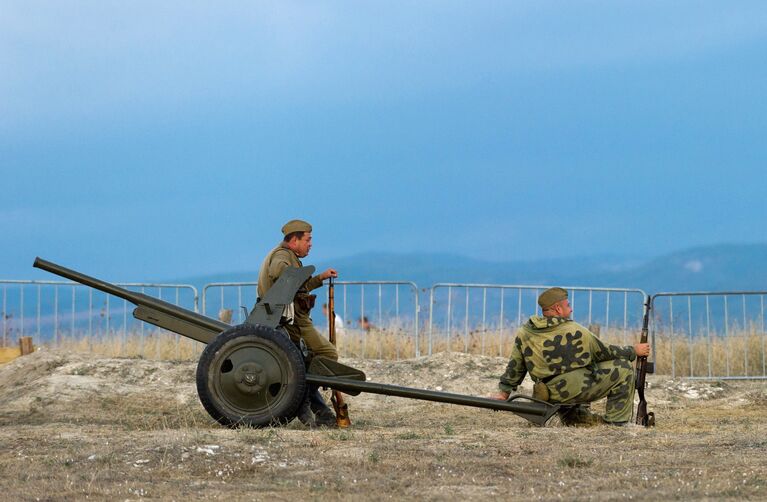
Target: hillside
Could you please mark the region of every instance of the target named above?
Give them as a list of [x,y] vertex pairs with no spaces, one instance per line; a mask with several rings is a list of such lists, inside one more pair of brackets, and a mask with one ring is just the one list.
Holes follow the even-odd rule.
[[[510,284],[558,284],[572,286],[605,286],[639,288],[649,292],[713,290],[767,290],[767,244],[723,244],[688,249],[661,256],[646,259],[611,255],[523,261],[492,262],[455,255],[435,253],[364,253],[314,264],[321,270],[332,265],[340,271],[342,280],[405,280],[414,282],[423,288],[439,282]],[[177,281],[200,285],[213,282],[255,281],[257,274],[256,270],[209,276],[187,278]]]

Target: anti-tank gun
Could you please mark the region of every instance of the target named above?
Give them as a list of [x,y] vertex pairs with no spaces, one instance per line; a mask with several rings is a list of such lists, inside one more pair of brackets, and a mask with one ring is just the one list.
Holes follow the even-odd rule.
[[257,427],[287,423],[295,417],[307,391],[307,384],[319,385],[353,395],[364,392],[456,404],[512,412],[537,425],[544,425],[559,410],[560,406],[521,395],[512,396],[506,401],[369,382],[362,371],[321,356],[313,356],[302,346],[294,345],[280,325],[283,309],[292,302],[297,291],[316,269],[312,266],[286,269],[271,289],[254,306],[244,323],[233,326],[147,295],[131,291],[36,257],[34,266],[65,278],[116,296],[136,305],[133,314],[135,318],[206,344],[197,366],[196,381],[199,398],[204,407],[213,418],[225,426],[248,426]]

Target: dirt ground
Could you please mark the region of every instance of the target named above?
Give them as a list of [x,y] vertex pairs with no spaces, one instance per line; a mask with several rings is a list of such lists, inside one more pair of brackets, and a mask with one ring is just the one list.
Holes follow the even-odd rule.
[[[532,426],[514,414],[376,395],[350,397],[353,428],[346,430],[309,430],[295,422],[282,428],[228,430],[213,423],[197,400],[194,379],[196,363],[118,359],[43,350],[0,366],[0,489],[5,500],[132,500],[145,498],[176,500],[204,499],[259,500],[415,499],[438,500],[477,499],[495,495],[510,499],[767,499],[767,382],[692,382],[651,376],[647,398],[658,422],[657,428],[596,426],[588,428]],[[365,371],[371,381],[478,395],[491,393],[506,363],[505,359],[451,353],[398,362],[344,360]]]

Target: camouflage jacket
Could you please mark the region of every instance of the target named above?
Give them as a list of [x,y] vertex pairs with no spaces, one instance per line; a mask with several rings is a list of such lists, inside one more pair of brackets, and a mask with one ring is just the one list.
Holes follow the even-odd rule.
[[[259,297],[263,297],[279,278],[283,271],[288,267],[303,267],[302,263],[296,254],[281,243],[271,251],[264,260],[259,271],[257,292]],[[324,284],[318,275],[310,278],[301,286],[295,296],[305,295],[312,290],[320,287]],[[300,309],[296,313],[303,313]]]
[[510,360],[499,384],[500,389],[507,392],[515,392],[528,372],[534,382],[547,381],[553,377],[575,369],[594,366],[599,362],[615,359],[625,359],[634,360],[636,356],[632,346],[623,347],[605,344],[586,328],[568,318],[533,316],[517,332]]

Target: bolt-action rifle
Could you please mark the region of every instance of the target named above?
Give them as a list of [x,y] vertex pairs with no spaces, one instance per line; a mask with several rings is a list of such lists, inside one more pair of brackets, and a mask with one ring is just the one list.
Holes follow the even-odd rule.
[[[644,392],[646,385],[646,373],[654,373],[654,363],[647,361],[647,356],[639,357],[638,355],[636,363],[636,380],[635,385],[639,398],[636,414],[636,424],[648,427],[655,425],[655,417],[653,412],[648,412]],[[643,324],[640,339],[640,343],[648,343],[648,329],[651,306],[651,300],[648,296],[645,301],[643,319]]]
[[[341,392],[332,389],[331,396],[331,402],[334,408],[338,427],[343,428],[349,427],[351,423],[348,411],[348,404],[344,402]],[[335,347],[336,343],[335,315],[334,284],[332,276],[329,280],[328,291],[328,311],[329,333],[329,340]]]

